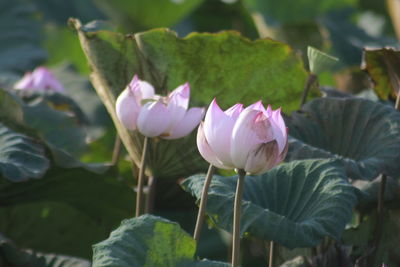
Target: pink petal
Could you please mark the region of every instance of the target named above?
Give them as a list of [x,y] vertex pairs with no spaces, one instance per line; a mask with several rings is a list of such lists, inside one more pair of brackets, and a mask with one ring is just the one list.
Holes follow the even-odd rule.
[[149,83],[145,81],[139,80],[138,76],[134,75],[133,79],[131,81],[128,85],[127,88],[131,93],[131,94],[135,96],[138,105],[141,105],[141,101],[144,99],[151,99],[155,96],[155,91],[152,85]]
[[177,139],[185,136],[189,134],[200,122],[203,118],[204,117],[205,109],[203,108],[190,108],[186,113],[181,121],[173,128],[168,136],[162,136],[162,138],[167,139]]
[[215,166],[219,168],[227,169],[231,169],[229,167],[225,166],[224,165],[217,157],[211,148],[207,141],[204,133],[204,129],[203,122],[201,122],[198,129],[197,136],[197,146],[199,151],[201,155],[206,161]]
[[171,117],[169,112],[166,106],[160,101],[154,101],[144,104],[140,110],[139,115],[137,121],[137,127],[140,132],[145,136],[149,137],[153,137],[158,136],[164,133],[169,124]]
[[243,110],[243,104],[239,103],[236,104],[225,111],[224,113],[230,117],[236,120],[240,114]]
[[266,109],[265,113],[267,117],[271,117],[272,115],[272,109],[270,105],[268,105],[267,110]]
[[174,102],[175,105],[183,107],[186,110],[188,107],[190,95],[190,87],[189,83],[186,83],[178,87],[173,91],[169,94],[168,99],[170,100],[167,102]]
[[14,89],[29,90],[33,89],[33,81],[32,74],[31,72],[27,72],[23,77],[23,78],[16,83],[15,82]]
[[279,154],[280,152],[281,154],[285,147],[287,140],[287,129],[284,121],[282,116],[281,115],[281,108],[278,109],[272,112],[272,114],[271,118],[273,122],[272,124],[274,131],[275,139],[277,140],[279,148]]
[[265,111],[265,107],[263,105],[261,100],[259,101],[258,101],[248,106],[247,109],[251,109],[261,111]]
[[128,84],[127,88],[132,94],[136,93],[134,92],[140,89],[138,89],[139,87],[139,79],[136,73],[129,84]]
[[271,169],[277,165],[281,161],[278,161],[279,157],[278,145],[275,139],[269,142],[260,144],[254,150],[250,151],[244,170],[251,174],[261,174]]
[[220,161],[224,163],[224,165],[232,165],[232,161],[230,156],[231,138],[232,130],[237,118],[238,117],[233,116],[237,112],[234,110],[241,110],[240,106],[237,105],[231,108],[231,111],[228,112],[232,117],[223,112],[218,105],[215,98],[210,105],[208,109],[205,117],[204,126],[204,130],[206,138],[209,144]]
[[61,92],[65,91],[64,87],[63,86],[51,72],[51,71],[44,67],[37,67],[32,74],[33,80],[33,86],[35,90],[40,91],[52,91]]
[[26,73],[22,79],[14,85],[14,88],[17,89],[30,90],[42,92],[47,91],[53,91],[62,93],[65,90],[63,86],[56,78],[47,68],[43,67],[38,67],[31,73]]
[[168,98],[168,109],[171,115],[171,120],[167,130],[169,132],[173,130],[176,126],[178,124],[179,124],[184,117],[188,106],[190,94],[190,88],[188,83],[185,84],[180,86],[172,92],[170,94]]
[[139,82],[138,80],[139,86],[140,96],[141,100],[146,99],[151,99],[155,95],[155,91],[153,86],[149,83],[148,82],[139,80]]
[[124,126],[125,127],[130,130],[135,130],[138,116],[140,109],[140,107],[137,102],[134,95],[133,95],[129,89],[125,89],[118,97],[116,103],[116,110],[117,116],[120,121]]
[[260,144],[269,142],[274,140],[274,136],[270,121],[265,115],[263,111],[260,111],[246,108],[240,115],[236,123],[233,128],[232,132],[231,147],[231,158],[233,163],[236,168],[244,169],[246,165],[250,152],[257,148]]
[[288,142],[287,137],[286,135],[286,144],[284,150],[280,153],[278,158],[276,164],[278,164],[284,160],[287,154],[288,150],[288,144],[289,146]]

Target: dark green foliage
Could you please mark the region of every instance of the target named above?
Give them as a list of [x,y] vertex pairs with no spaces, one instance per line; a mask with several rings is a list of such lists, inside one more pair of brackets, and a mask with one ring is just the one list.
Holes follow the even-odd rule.
[[367,100],[354,98],[319,98],[311,101],[304,106],[300,112],[294,112],[287,121],[291,138],[287,160],[314,158],[337,158],[344,164],[348,177],[355,179],[373,179],[381,173],[397,176],[400,170],[400,113],[389,106]]
[[[357,202],[356,190],[346,182],[346,176],[341,167],[340,162],[329,160],[303,160],[283,164],[262,175],[246,177],[242,205],[241,230],[242,234],[246,232],[253,236],[268,240],[272,240],[289,248],[304,247],[309,247],[317,245],[325,235],[338,239],[346,224],[350,220],[352,208]],[[207,213],[216,225],[227,231],[232,231],[233,207],[237,176],[230,177],[214,176],[209,191],[209,199],[207,205]],[[183,188],[199,199],[204,182],[204,175],[197,175],[191,177],[183,182]]]

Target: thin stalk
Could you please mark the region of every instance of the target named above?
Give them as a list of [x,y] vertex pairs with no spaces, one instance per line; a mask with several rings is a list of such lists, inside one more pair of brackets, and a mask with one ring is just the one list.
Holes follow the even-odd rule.
[[[377,250],[381,239],[383,229],[384,219],[384,197],[387,180],[387,176],[385,174],[381,174],[381,181],[380,185],[378,198],[377,213],[377,222],[376,224],[373,245],[373,251],[372,255],[370,259],[370,266],[373,266],[374,262],[375,262]],[[396,110],[400,111],[400,88],[397,88],[398,94],[396,99],[395,108]]]
[[233,267],[237,267],[239,265],[240,255],[240,227],[241,209],[241,205],[243,193],[244,182],[246,173],[243,169],[240,169],[236,172],[238,172],[238,179],[235,197],[234,204],[234,208],[233,231],[233,239],[232,258],[232,262],[231,266]]
[[267,266],[272,267],[273,267],[274,264],[275,244],[273,241],[270,241],[269,252],[269,265]]
[[309,91],[317,79],[317,75],[310,73],[310,75],[309,75],[305,86],[304,89],[300,105],[300,110],[306,102]]
[[114,145],[112,157],[112,165],[116,165],[118,162],[120,156],[122,144],[121,140],[117,132],[116,135]]
[[144,137],[143,147],[139,173],[138,180],[137,192],[136,203],[136,217],[140,216],[142,210],[143,196],[144,176],[146,159],[148,144],[148,137]]
[[208,196],[208,192],[209,188],[213,175],[215,171],[215,167],[214,166],[210,164],[208,170],[203,188],[203,189],[200,202],[199,209],[194,232],[194,239],[198,242],[200,237],[202,226],[204,222],[206,203],[207,205]]
[[374,266],[374,263],[376,259],[376,256],[379,244],[381,240],[383,228],[384,220],[384,196],[387,179],[387,177],[385,174],[381,174],[381,181],[379,191],[377,210],[377,219],[373,243],[373,253],[370,259],[370,263],[369,266]]
[[150,214],[153,213],[154,209],[154,205],[156,192],[156,188],[157,180],[154,176],[150,176],[149,178],[148,176],[148,188],[149,188],[147,197],[146,202],[145,212],[146,214]]

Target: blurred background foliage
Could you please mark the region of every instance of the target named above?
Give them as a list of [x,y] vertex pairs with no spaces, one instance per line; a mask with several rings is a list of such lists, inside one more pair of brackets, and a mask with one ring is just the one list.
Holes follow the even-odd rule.
[[[18,184],[8,180],[4,172],[0,181],[0,230],[5,236],[0,235],[0,256],[5,255],[8,262],[18,262],[17,258],[25,257],[27,262],[36,263],[55,255],[39,255],[21,250],[10,243],[9,238],[19,247],[47,253],[65,254],[86,259],[91,259],[91,245],[106,238],[111,230],[124,218],[132,216],[134,204],[133,194],[134,177],[137,170],[131,167],[131,162],[124,150],[121,154],[117,166],[104,165],[108,170],[99,171],[92,163],[111,162],[115,145],[115,129],[108,114],[89,81],[90,69],[76,33],[67,22],[71,16],[85,23],[95,20],[109,20],[117,31],[128,34],[145,31],[155,28],[167,27],[177,32],[180,38],[192,32],[216,32],[224,30],[233,30],[252,40],[260,38],[271,38],[288,44],[301,56],[307,69],[307,47],[312,46],[338,58],[339,62],[331,70],[319,73],[319,83],[323,93],[331,95],[359,94],[373,100],[379,99],[372,90],[372,84],[365,72],[361,71],[362,55],[364,47],[400,46],[395,36],[400,30],[392,22],[392,13],[387,11],[392,1],[358,0],[304,0],[300,1],[248,0],[76,0],[0,0],[0,88],[8,90],[25,73],[40,65],[49,67],[66,88],[65,96],[46,94],[24,94],[2,90],[0,97],[1,109],[0,142],[23,134],[22,144],[31,146],[32,142],[41,146],[39,155],[48,159],[48,165],[42,161],[27,171],[48,170],[41,184],[29,181]],[[154,208],[155,213],[180,223],[183,229],[191,233],[195,221],[196,209],[193,198],[184,192],[175,181],[183,177],[175,177],[175,180],[158,180]],[[225,232],[207,229],[199,249],[200,256],[218,260],[225,260],[229,240]],[[360,249],[362,243],[353,232],[365,230],[374,218],[363,211],[356,216],[361,217],[345,235],[344,243]],[[254,262],[245,262],[246,266],[256,266],[265,260],[257,240],[249,240],[244,252],[254,257]],[[87,261],[80,259],[62,259],[66,266],[87,266]],[[391,211],[389,225],[393,228],[398,228],[399,217],[398,212]],[[282,262],[291,258],[295,254],[283,249],[280,255]],[[72,179],[66,179],[67,174],[85,179],[74,184]],[[398,257],[399,253],[391,250],[381,257]],[[390,200],[399,199],[398,191],[394,191]],[[387,235],[388,242],[393,246],[398,243]],[[368,184],[367,189],[376,191],[377,185]],[[377,198],[367,200],[364,209]],[[7,162],[5,167],[10,168],[15,162]],[[394,100],[394,94],[382,98]],[[394,182],[395,188],[399,188],[398,182]],[[21,102],[15,98],[21,96]]]

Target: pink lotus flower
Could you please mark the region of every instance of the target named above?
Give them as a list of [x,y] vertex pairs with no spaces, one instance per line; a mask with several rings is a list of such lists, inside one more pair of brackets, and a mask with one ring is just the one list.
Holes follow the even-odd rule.
[[192,108],[188,109],[190,94],[190,88],[188,83],[180,86],[173,91],[168,96],[164,97],[155,94],[155,91],[152,85],[144,81],[139,80],[136,74],[132,81],[122,93],[118,97],[116,103],[116,109],[117,115],[122,124],[128,129],[132,130],[136,129],[145,136],[150,137],[154,137],[158,136],[165,139],[177,139],[188,135],[200,122],[204,116],[205,108]]
[[211,164],[219,168],[228,169],[242,169],[251,174],[260,174],[265,172],[277,165],[283,160],[287,153],[288,141],[287,129],[283,120],[280,109],[272,110],[270,106],[266,109],[260,101],[255,103],[244,109],[242,104],[237,104],[225,111],[222,111],[214,98],[208,109],[204,122],[200,124],[197,136],[197,144],[200,154]]
[[52,91],[61,93],[65,91],[63,86],[56,78],[51,72],[51,71],[44,67],[37,67],[33,72],[29,72],[25,74],[23,78],[17,82],[14,86],[15,89],[35,91],[41,92]]

